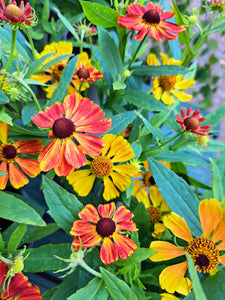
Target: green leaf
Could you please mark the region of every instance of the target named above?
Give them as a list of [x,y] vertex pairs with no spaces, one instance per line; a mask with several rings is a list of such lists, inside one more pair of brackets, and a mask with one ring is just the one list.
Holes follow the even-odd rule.
[[83,11],[89,21],[95,25],[103,27],[103,28],[118,27],[117,18],[120,17],[120,14],[112,8],[104,6],[100,4],[92,3],[93,2],[80,1],[80,3],[83,9]]
[[207,35],[218,32],[223,32],[225,29],[225,23],[221,24],[217,26],[212,28],[204,34],[204,35],[208,36]]
[[45,176],[43,176],[43,190],[46,202],[49,208],[48,212],[58,225],[68,233],[69,233],[74,221],[78,218],[78,213],[82,210],[83,206],[78,200],[75,195],[68,192],[53,181],[49,179]]
[[113,83],[113,90],[121,90],[126,88],[126,84],[120,81],[116,81],[114,82]]
[[2,90],[0,90],[0,103],[1,105],[5,104],[9,102],[9,98],[6,96]]
[[202,231],[198,215],[198,209],[199,201],[194,192],[188,184],[183,179],[179,177],[171,170],[161,163],[157,161],[152,158],[148,158],[149,165],[155,181],[158,188],[164,199],[172,211],[176,213],[183,218],[184,218],[191,231],[193,235],[197,236],[201,236]]
[[11,220],[15,222],[39,226],[43,226],[47,225],[45,223],[40,216],[35,210],[19,199],[5,192],[1,191],[0,192],[0,217],[6,219]]
[[138,299],[134,293],[127,284],[123,281],[119,279],[114,275],[107,270],[101,267],[100,266],[100,270],[102,275],[108,291],[110,295],[114,300],[119,300],[117,299],[124,300],[136,300]]
[[28,139],[32,138],[29,136],[36,137],[47,137],[48,135],[48,133],[46,131],[40,130],[39,129],[30,127],[28,128],[20,126],[14,123],[13,122],[13,127],[10,127],[9,130],[9,136],[11,136],[15,138],[15,136],[28,136],[27,140]]
[[108,293],[106,289],[104,284],[103,279],[102,279],[95,277],[83,288],[80,289],[74,294],[69,297],[68,296],[68,300],[84,300],[82,299],[89,300],[107,300],[108,298]]
[[53,32],[49,22],[49,11],[50,13],[49,6],[49,0],[45,0],[43,8],[42,13],[41,23],[44,30],[48,33],[53,34]]
[[221,118],[225,116],[225,104],[220,105],[216,110],[215,110],[211,113],[206,116],[206,120],[202,122],[201,121],[201,125],[212,125],[211,130],[215,128],[219,123],[221,119]]
[[149,66],[140,66],[134,67],[130,70],[133,71],[132,75],[141,76],[158,76],[165,75],[169,76],[172,75],[176,75],[186,73],[188,69],[182,66],[176,65],[162,65],[158,66],[153,65]]
[[35,115],[33,114],[38,114],[38,111],[36,107],[34,102],[30,102],[32,103],[25,104],[22,109],[22,120],[24,125],[28,124],[31,120],[31,116]]
[[1,232],[0,233],[0,254],[5,252],[5,241],[3,239]]
[[210,162],[211,162],[212,172],[212,188],[214,199],[215,197],[218,201],[222,202],[222,200],[224,196],[223,186],[221,174],[219,169],[215,161],[211,158],[209,158]]
[[133,220],[136,224],[138,229],[139,229],[139,233],[140,239],[144,239],[148,234],[150,229],[149,215],[143,203],[142,202],[138,202],[138,203],[134,211],[133,210],[134,216]]
[[77,61],[78,57],[78,55],[77,55],[71,59],[67,64],[60,78],[60,81],[58,87],[55,89],[51,98],[48,102],[48,105],[54,104],[57,101],[62,101],[67,93],[68,91],[68,85],[69,85],[74,74]]
[[12,254],[17,248],[19,245],[25,234],[27,229],[27,225],[25,224],[19,224],[12,234],[9,240],[8,246],[7,249],[8,255]]
[[128,256],[126,260],[119,259],[119,260],[116,264],[120,265],[121,266],[129,266],[134,265],[138,263],[147,259],[149,259],[149,257],[157,252],[156,250],[153,250],[145,248],[139,248],[132,254],[133,255],[129,257]]
[[116,116],[111,117],[112,122],[111,129],[110,128],[107,132],[107,134],[112,134],[116,135],[122,132],[127,126],[133,122],[133,120],[138,116],[132,111],[128,111],[123,113],[115,115]]
[[[59,56],[58,56],[47,62],[45,62],[47,63],[43,65],[39,71],[38,69],[38,73],[42,73],[43,72],[47,69],[48,69],[58,63],[67,58],[71,58],[70,57],[74,55],[72,54],[64,54]],[[52,53],[52,57],[54,54],[55,53]]]
[[30,237],[26,240],[26,243],[28,243],[39,240],[53,233],[59,229],[59,226],[55,223],[48,223],[46,227],[38,228],[34,231]]
[[3,107],[2,110],[0,112],[0,121],[2,121],[12,126],[13,125],[12,121],[12,117],[11,117],[6,113],[5,112]]
[[71,244],[67,243],[63,243],[61,244],[49,244],[42,246],[38,248],[28,248],[26,251],[24,255],[29,254],[28,258],[24,261],[24,272],[29,272],[34,273],[46,271],[50,271],[59,270],[65,268],[69,264],[55,257],[55,255],[59,256],[59,257],[67,259],[70,257],[71,251]]
[[48,53],[36,60],[31,63],[26,73],[24,79],[28,78],[35,73],[46,59],[54,55],[54,52],[50,53]]
[[118,47],[116,45],[114,40],[107,31],[103,28],[99,27],[98,32],[99,30],[99,47],[101,51],[101,54],[106,65],[108,69],[111,74],[114,81],[118,81],[118,76],[122,74],[123,67]]

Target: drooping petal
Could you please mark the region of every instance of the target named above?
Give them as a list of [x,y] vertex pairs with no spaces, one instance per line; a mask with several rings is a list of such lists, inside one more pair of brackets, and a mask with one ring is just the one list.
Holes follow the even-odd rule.
[[[63,140],[63,144],[65,145],[64,152],[64,156],[68,163],[74,167],[75,169],[79,169],[81,166],[85,165],[86,161],[86,157],[82,150],[74,143],[72,139],[68,138],[64,139]],[[68,174],[65,175],[69,175],[69,172]]]
[[127,257],[132,255],[135,249],[136,250],[137,250],[137,246],[131,239],[127,237],[122,235],[115,232],[113,234],[113,238],[115,245],[122,260],[125,260]]
[[175,96],[173,97],[175,97],[179,100],[183,102],[186,102],[191,100],[192,99],[192,95],[189,95],[182,91],[178,91],[178,90],[173,89],[169,91]]
[[86,169],[84,170],[80,170],[73,172],[68,176],[67,177],[68,182],[72,185],[74,189],[80,196],[84,197],[88,195],[92,189],[96,178],[97,177],[93,174],[91,174],[91,170],[90,169]]
[[7,172],[7,174],[3,175],[0,176],[0,190],[4,190],[6,186],[8,180],[8,171],[7,167],[7,163],[3,162],[0,165],[0,171],[4,171],[6,174]]
[[126,188],[127,186],[128,188],[131,182],[131,178],[127,176],[122,176],[124,175],[115,172],[111,172],[111,174],[110,174],[112,178],[114,184],[120,191],[124,191]]
[[177,292],[183,295],[187,296],[191,291],[192,287],[192,283],[188,277],[183,277],[180,281],[178,286],[176,290],[176,292]]
[[124,162],[129,160],[135,157],[135,155],[132,148],[126,139],[125,139],[121,136],[117,136],[113,141],[110,149],[107,156],[110,157],[112,157],[112,162]]
[[147,56],[147,61],[146,61],[148,65],[153,65],[158,66],[159,64],[158,60],[155,54],[151,53]]
[[7,143],[8,129],[8,124],[4,122],[0,121],[0,140],[3,144]]
[[103,205],[101,203],[98,207],[98,211],[101,217],[104,218],[110,218],[112,215],[115,209],[115,202],[113,202],[111,203]]
[[[181,89],[181,90],[189,88],[191,85],[195,83],[194,78],[190,78],[187,80],[183,80],[179,82],[178,83],[176,79],[176,83],[174,87],[177,89]],[[178,77],[177,75],[176,78]]]
[[117,172],[118,174],[131,177],[132,176],[136,176],[138,171],[138,168],[136,166],[127,164],[122,164],[120,165],[115,165],[113,166],[113,170]]
[[64,138],[62,141],[60,157],[59,162],[54,168],[55,173],[59,176],[66,176],[71,173],[74,169],[74,166],[72,165],[66,160],[65,155],[66,142]]
[[[222,214],[221,218],[213,232],[213,234],[211,238],[211,240],[215,243],[219,242],[220,241],[224,241],[225,243],[225,229],[224,231],[225,227],[225,210],[222,210]],[[220,247],[220,244],[219,245]]]
[[93,225],[86,221],[80,220],[78,220],[74,222],[70,232],[71,235],[78,235],[78,236],[87,234],[87,233],[95,231],[96,227],[97,226]]
[[185,251],[182,249],[168,242],[164,241],[152,241],[150,245],[150,249],[157,250],[158,252],[159,253],[153,254],[150,258],[152,261],[161,261],[168,260],[181,256],[185,254]]
[[127,221],[133,218],[135,216],[124,206],[120,206],[115,212],[113,216],[112,220],[116,222],[116,223],[123,222]]
[[162,95],[161,99],[165,104],[170,105],[174,103],[175,103],[175,101],[167,91],[164,91]]
[[23,186],[27,184],[29,181],[27,177],[12,163],[10,164],[9,165],[9,179],[12,186],[16,189],[18,189]]
[[118,191],[111,180],[110,179],[109,177],[104,177],[103,182],[104,180],[104,189],[103,196],[106,201],[108,201],[115,198],[119,196],[119,192]]
[[101,151],[104,146],[104,143],[100,137],[90,135],[82,133],[74,133],[74,136],[77,141],[78,141],[82,148],[88,155],[92,156],[96,156],[100,155]]
[[127,231],[134,232],[138,230],[136,227],[136,224],[134,222],[130,221],[125,221],[127,222],[121,222],[116,225],[116,229],[118,232],[123,231]]
[[79,249],[80,245],[81,242],[82,244],[82,249],[87,248],[93,247],[97,245],[101,242],[102,238],[99,234],[98,235],[95,229],[94,231],[90,232],[87,233],[78,237],[79,236],[75,236],[73,241],[72,244],[73,245],[75,246],[74,250],[77,251]]
[[28,176],[33,178],[35,177],[41,172],[38,161],[34,160],[35,159],[21,158],[17,157],[16,160],[16,161],[24,173],[28,175]]
[[117,261],[118,259],[118,252],[116,247],[113,243],[109,237],[105,237],[103,241],[103,243],[101,247],[100,253],[100,257],[102,261],[105,265],[108,264],[110,264]]
[[84,209],[78,214],[80,218],[84,221],[90,222],[93,223],[97,223],[100,219],[97,209],[91,204],[87,204],[89,205],[86,205]]
[[61,155],[61,140],[59,139],[55,139],[49,143],[42,151],[39,155],[38,160],[40,164],[40,168],[41,170],[46,172],[54,168],[59,162]]
[[166,228],[163,223],[155,223],[154,226],[154,232],[153,230],[152,236],[158,239],[160,239],[162,235]]
[[41,152],[44,146],[41,140],[29,140],[25,141],[17,141],[13,144],[17,149],[17,153],[31,154],[35,154]]

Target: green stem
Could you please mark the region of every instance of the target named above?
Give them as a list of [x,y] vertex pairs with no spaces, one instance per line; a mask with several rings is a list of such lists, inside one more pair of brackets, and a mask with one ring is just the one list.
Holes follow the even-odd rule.
[[102,277],[101,273],[100,273],[96,271],[90,267],[82,260],[80,260],[79,263],[80,267],[81,266],[90,273],[97,277],[102,278]]
[[132,59],[131,59],[129,63],[128,68],[129,69],[136,58],[136,57],[138,53],[145,41],[148,35],[146,33],[146,35],[140,43],[135,52]]
[[30,33],[29,29],[27,29],[25,30],[30,44],[34,60],[36,60],[36,55],[34,45],[33,40]]
[[159,149],[169,143],[174,140],[178,137],[184,133],[184,131],[181,131],[174,136],[168,140],[163,144],[150,148],[149,148],[147,152],[154,150]]

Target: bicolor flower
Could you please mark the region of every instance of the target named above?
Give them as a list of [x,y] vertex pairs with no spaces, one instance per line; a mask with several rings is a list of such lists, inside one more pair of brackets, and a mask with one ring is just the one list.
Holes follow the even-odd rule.
[[0,121],[0,139],[1,143],[0,148],[0,170],[7,174],[0,176],[0,190],[4,190],[9,179],[11,184],[14,188],[18,189],[27,184],[29,180],[24,174],[24,173],[30,177],[35,177],[41,172],[38,161],[34,159],[28,158],[24,158],[22,154],[35,154],[39,153],[43,148],[43,143],[39,140],[33,140],[21,141],[19,140],[12,144],[12,143],[7,142],[8,130],[8,124]]
[[194,111],[193,112],[192,107],[189,107],[187,111],[187,115],[185,112],[185,108],[182,108],[181,111],[181,117],[178,115],[176,115],[176,120],[181,126],[182,130],[186,130],[190,132],[196,133],[196,134],[205,136],[207,133],[208,132],[210,131],[211,125],[204,125],[200,126],[199,123],[206,120],[207,119],[200,114],[200,110],[198,109]]
[[104,114],[98,105],[94,103],[87,98],[82,98],[78,93],[65,98],[63,103],[57,102],[49,107],[46,108],[44,112],[42,111],[32,117],[32,120],[36,126],[51,129],[48,136],[49,138],[53,139],[41,152],[38,158],[41,170],[46,172],[54,168],[55,171],[58,176],[66,176],[75,169],[77,169],[86,164],[86,158],[85,153],[91,156],[98,156],[105,145],[104,141],[100,137],[93,135],[103,133],[111,128],[111,119],[109,118],[103,119]]
[[110,200],[119,196],[119,191],[124,191],[130,185],[131,181],[131,177],[137,173],[138,169],[137,167],[128,163],[127,162],[135,156],[133,150],[128,142],[121,136],[116,136],[112,134],[107,134],[101,139],[105,142],[105,146],[102,150],[100,155],[95,157],[91,157],[91,160],[87,160],[87,165],[85,169],[75,171],[68,176],[67,175],[67,179],[77,193],[81,196],[87,196],[91,190],[97,177],[103,180],[104,188],[103,196],[106,201]]
[[[199,213],[202,230],[202,235],[199,237],[193,237],[184,219],[172,212],[164,218],[164,225],[171,230],[174,235],[182,240],[186,241],[186,246],[182,247],[179,247],[165,241],[154,241],[150,244],[150,248],[159,251],[149,258],[153,261],[160,261],[169,260],[174,258],[184,256],[186,252],[191,256],[199,273],[214,272],[216,269],[219,263],[225,265],[225,256],[220,255],[220,251],[225,251],[225,211],[221,207],[220,202],[215,199],[205,199],[200,202],[199,207]],[[162,289],[164,289],[170,293],[174,293],[183,279],[188,267],[187,261],[186,260],[182,262],[165,268],[161,273],[159,277],[159,281]]]
[[81,220],[78,220],[74,222],[70,232],[71,235],[75,235],[72,244],[74,247],[74,251],[78,251],[80,244],[82,249],[97,246],[102,242],[100,252],[101,261],[105,264],[110,264],[117,261],[119,256],[123,260],[132,255],[135,250],[137,250],[137,245],[129,238],[121,234],[121,231],[126,231],[133,232],[137,231],[136,224],[132,221],[133,215],[125,206],[121,206],[115,210],[115,204],[113,201],[112,203],[98,206],[98,210],[91,204],[86,205],[85,207],[78,215]]
[[[154,95],[156,99],[160,100],[161,99],[165,104],[170,105],[176,102],[173,97],[183,102],[190,101],[192,98],[192,96],[182,91],[190,87],[195,83],[194,79],[190,78],[186,80],[184,79],[184,75],[163,75],[158,77],[153,77],[153,88],[151,91]],[[175,60],[173,57],[169,59],[167,55],[160,53],[161,59],[163,65],[182,65],[182,61]],[[158,66],[159,62],[155,54],[150,54],[147,58],[147,65],[154,65]]]
[[174,16],[174,12],[164,10],[162,11],[161,5],[149,2],[146,7],[142,6],[137,3],[133,3],[127,6],[127,10],[128,14],[124,16],[119,17],[117,20],[119,27],[125,27],[130,30],[137,31],[139,32],[134,37],[135,39],[140,41],[144,39],[144,38],[148,33],[148,36],[153,38],[158,41],[163,41],[163,37],[168,40],[173,40],[177,39],[177,34],[181,33],[181,32],[185,31],[185,27],[183,25],[179,26],[173,23],[166,21]]

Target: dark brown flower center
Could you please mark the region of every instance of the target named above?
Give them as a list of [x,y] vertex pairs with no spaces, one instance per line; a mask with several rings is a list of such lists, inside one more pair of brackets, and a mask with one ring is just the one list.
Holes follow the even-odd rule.
[[154,186],[156,184],[151,172],[146,172],[143,177],[143,179],[145,186]]
[[161,212],[159,208],[157,207],[151,206],[147,208],[148,214],[149,212],[150,222],[154,224],[155,223],[159,222],[161,219]]
[[143,19],[148,23],[152,24],[157,23],[157,24],[160,23],[160,16],[158,12],[156,11],[158,10],[153,9],[149,9],[151,10],[146,11],[142,17],[142,19]]
[[187,130],[193,129],[191,130],[197,130],[199,126],[199,122],[197,118],[195,117],[187,117],[184,121],[184,125],[185,125]]
[[53,124],[52,130],[55,137],[61,139],[69,137],[75,132],[75,126],[73,122],[69,119],[65,118],[58,118]]
[[165,91],[169,91],[174,88],[174,87],[176,83],[176,76],[174,75],[170,76],[160,76],[159,79],[159,84],[161,88]]
[[109,176],[112,170],[113,166],[112,162],[111,161],[108,157],[103,156],[99,156],[94,159],[91,164],[91,170],[97,177],[102,178],[106,176]]
[[22,17],[23,13],[18,6],[13,4],[9,4],[5,9],[4,13],[5,17],[13,22],[14,20],[15,22],[15,18],[16,16],[19,20]]
[[219,262],[219,250],[217,249],[217,245],[212,241],[206,238],[200,238],[198,237],[189,242],[187,246],[183,249],[188,252],[192,258],[196,267],[197,267],[198,272],[208,272],[216,268]]
[[103,237],[108,237],[112,235],[115,232],[116,226],[115,222],[111,219],[109,218],[101,218],[97,223],[96,225],[96,229],[97,233]]
[[2,153],[3,157],[8,160],[14,159],[17,155],[17,151],[15,147],[12,145],[5,145],[4,147],[3,145]]
[[65,65],[61,64],[57,64],[57,65],[53,67],[52,75],[54,79],[57,79],[55,80],[59,81],[65,67]]
[[80,79],[88,79],[90,77],[90,73],[89,70],[84,67],[82,67],[78,70],[77,75],[79,78]]

